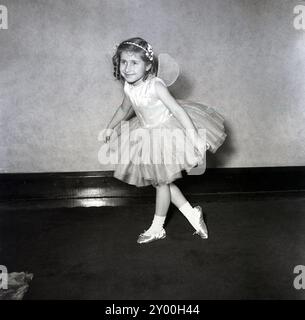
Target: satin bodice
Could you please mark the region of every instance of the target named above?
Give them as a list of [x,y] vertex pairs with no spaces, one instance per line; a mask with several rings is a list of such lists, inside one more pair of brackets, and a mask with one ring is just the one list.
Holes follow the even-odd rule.
[[172,115],[168,109],[157,96],[155,89],[155,83],[158,81],[162,82],[165,86],[164,81],[157,77],[150,77],[144,81],[142,80],[135,85],[130,84],[126,81],[124,85],[124,92],[129,98],[131,102],[135,112],[140,122],[141,126],[146,128],[155,127],[169,119]]

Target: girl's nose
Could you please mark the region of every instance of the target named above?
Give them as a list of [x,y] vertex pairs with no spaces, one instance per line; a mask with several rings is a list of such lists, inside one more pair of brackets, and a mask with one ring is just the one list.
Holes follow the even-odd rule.
[[125,67],[125,72],[128,73],[130,71],[131,67],[131,66],[128,62]]

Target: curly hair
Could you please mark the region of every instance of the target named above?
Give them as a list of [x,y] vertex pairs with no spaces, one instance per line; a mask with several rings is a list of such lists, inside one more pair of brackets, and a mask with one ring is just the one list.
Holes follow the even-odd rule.
[[[149,75],[157,73],[158,66],[158,62],[156,56],[152,54],[152,60],[150,60],[147,54],[149,46],[150,46],[148,42],[141,38],[135,37],[136,38],[131,38],[120,43],[117,48],[115,53],[112,58],[114,70],[113,74],[116,79],[123,81],[120,72],[120,60],[122,51],[134,52],[139,53],[141,58],[146,65],[151,65],[151,68],[147,71],[145,73],[143,80],[146,80]],[[141,47],[145,48],[144,51]],[[138,46],[135,45],[140,45]]]

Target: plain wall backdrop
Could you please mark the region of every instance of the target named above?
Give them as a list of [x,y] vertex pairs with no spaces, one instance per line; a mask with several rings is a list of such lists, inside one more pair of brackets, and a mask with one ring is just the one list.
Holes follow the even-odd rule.
[[110,170],[112,165],[101,165],[98,160],[98,152],[101,146],[97,135],[106,126],[122,100],[122,86],[112,78],[111,56],[115,45],[126,38],[140,36],[149,41],[157,53],[168,52],[179,62],[181,73],[179,80],[170,89],[176,97],[204,103],[215,108],[224,116],[228,134],[228,139],[215,155],[209,155],[208,167],[221,167],[301,166],[305,164],[305,30],[295,30],[293,23],[295,6],[305,1],[270,0],[64,0],[0,0],[8,8],[8,30],[0,30],[0,109],[1,115],[0,172],[53,172]]

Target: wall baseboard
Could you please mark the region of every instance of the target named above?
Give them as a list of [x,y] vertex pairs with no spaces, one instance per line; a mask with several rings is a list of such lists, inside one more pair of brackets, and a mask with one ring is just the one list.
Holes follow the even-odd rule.
[[[112,177],[113,171],[106,172],[30,173],[11,173],[0,174],[0,208],[14,208],[29,207],[33,208],[52,207],[98,206],[139,205],[155,202],[155,190],[151,186],[139,188],[124,183]],[[298,196],[305,193],[305,167],[272,167],[250,168],[211,168],[206,170],[205,174],[196,176],[185,175],[184,179],[180,179],[175,182],[182,190],[185,195],[191,199],[205,199],[206,201],[247,198],[255,196],[267,197],[282,196]]]

